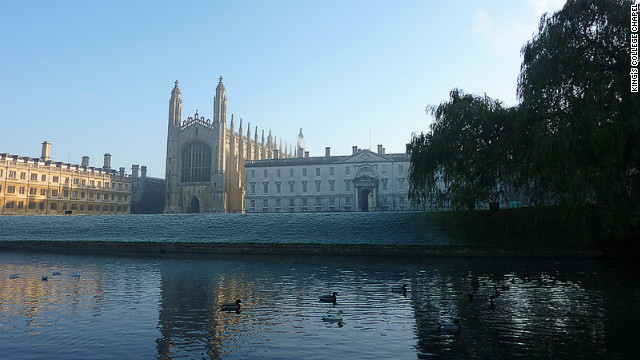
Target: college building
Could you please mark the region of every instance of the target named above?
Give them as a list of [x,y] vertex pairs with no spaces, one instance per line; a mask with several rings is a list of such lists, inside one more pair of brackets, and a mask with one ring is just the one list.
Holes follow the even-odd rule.
[[249,161],[245,163],[247,179],[247,185],[245,199],[247,212],[286,212],[387,211],[408,210],[412,209],[408,199],[408,173],[411,155],[404,153],[386,154],[382,145],[378,145],[377,152],[353,147],[351,155],[332,156],[327,146],[325,156],[311,157],[304,150],[304,140],[300,134],[298,144],[297,158],[279,158]]
[[111,154],[104,154],[104,166],[100,168],[88,166],[89,157],[84,156],[80,165],[50,160],[51,143],[45,141],[42,145],[42,155],[37,158],[0,153],[0,215],[26,215],[129,214],[131,197],[131,178],[125,175],[123,167],[118,172],[110,168]]

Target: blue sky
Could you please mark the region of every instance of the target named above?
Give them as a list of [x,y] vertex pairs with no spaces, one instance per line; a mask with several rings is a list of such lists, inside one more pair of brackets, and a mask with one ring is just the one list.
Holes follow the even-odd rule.
[[382,143],[388,152],[403,152],[413,133],[426,131],[432,120],[424,108],[447,100],[450,89],[461,88],[467,93],[486,94],[510,105],[517,104],[516,85],[521,62],[520,48],[534,35],[542,13],[560,10],[565,0],[413,1],[151,1],[26,1],[0,0],[0,152],[37,157],[43,141],[51,141],[53,160],[80,163],[82,155],[90,156],[90,166],[101,166],[103,153],[112,153],[112,167],[124,166],[130,174],[132,164],[147,165],[151,176],[164,177],[169,96],[177,78],[183,98],[183,119],[197,111],[206,118],[212,118],[213,98],[219,76],[223,76],[228,98],[228,115],[247,123],[262,130],[290,143],[296,141],[299,128],[303,129],[307,148],[313,157],[323,155],[325,146],[330,146],[334,155],[350,154],[352,144],[366,149]]

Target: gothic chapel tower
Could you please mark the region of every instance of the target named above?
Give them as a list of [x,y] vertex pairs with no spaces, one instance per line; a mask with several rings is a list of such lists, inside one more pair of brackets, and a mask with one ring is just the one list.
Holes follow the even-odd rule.
[[167,197],[165,203],[165,213],[236,212],[244,211],[245,161],[272,158],[275,147],[271,137],[265,145],[263,129],[262,142],[258,142],[257,127],[255,139],[251,140],[249,130],[246,137],[242,134],[243,129],[241,124],[239,133],[235,133],[232,114],[231,127],[227,129],[227,100],[225,87],[220,76],[213,101],[213,121],[199,115],[197,109],[194,116],[182,121],[182,108],[181,92],[176,81],[170,97],[167,141],[166,174]]

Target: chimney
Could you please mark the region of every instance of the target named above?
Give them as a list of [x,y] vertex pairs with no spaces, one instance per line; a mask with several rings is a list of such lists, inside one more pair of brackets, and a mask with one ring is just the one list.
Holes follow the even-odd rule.
[[386,150],[384,147],[382,150],[382,154],[386,154]]
[[135,178],[139,177],[139,169],[140,169],[139,165],[135,164],[133,165],[132,166],[132,177]]
[[82,160],[81,166],[84,167],[88,167],[89,165],[89,158],[88,156],[84,156],[83,155]]
[[382,154],[384,153],[383,150],[383,146],[382,144],[378,144],[377,147],[377,152],[378,154]]
[[142,166],[141,169],[141,179],[145,180],[147,176],[147,166]]
[[280,150],[276,149],[274,151],[274,159],[278,159],[279,157],[279,151]]
[[44,161],[48,161],[50,160],[51,144],[50,142],[46,141],[42,143],[42,150],[41,157],[43,160]]
[[309,151],[305,151],[304,153],[304,157],[307,158],[309,158]]
[[119,175],[122,177],[126,176],[125,175],[125,169],[124,167],[120,167],[119,170]]
[[330,149],[332,148],[328,147],[325,147],[325,156],[328,157],[330,156]]
[[108,170],[112,169],[111,168],[110,166],[111,160],[111,154],[107,153],[105,153],[104,156],[104,162],[103,169]]
[[358,150],[357,146],[352,146],[352,155],[356,155]]

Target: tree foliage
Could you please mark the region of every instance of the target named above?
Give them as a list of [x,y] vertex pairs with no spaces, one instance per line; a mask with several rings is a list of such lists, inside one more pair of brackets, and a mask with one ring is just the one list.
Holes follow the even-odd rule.
[[488,201],[500,196],[500,185],[516,186],[535,203],[556,203],[573,214],[587,208],[591,213],[582,212],[582,219],[600,217],[611,231],[606,237],[630,236],[629,229],[640,229],[640,96],[630,91],[630,10],[633,0],[568,0],[562,10],[550,15],[545,14],[541,19],[537,33],[522,49],[523,61],[518,82],[518,96],[521,104],[516,108],[506,109],[497,101],[452,90],[449,101],[428,109],[435,119],[429,132],[413,136],[411,145],[410,198],[416,204],[449,200],[457,207],[469,207],[477,201]]
[[435,117],[430,132],[414,135],[411,145],[412,149],[410,173],[410,198],[414,204],[420,205],[425,204],[441,205],[449,201],[452,207],[473,209],[479,201],[498,200],[504,196],[501,185],[505,183],[509,174],[510,139],[512,110],[504,108],[501,103],[486,96],[482,97],[465,94],[460,90],[455,89],[450,92],[450,100],[437,106],[429,106],[426,111]]

